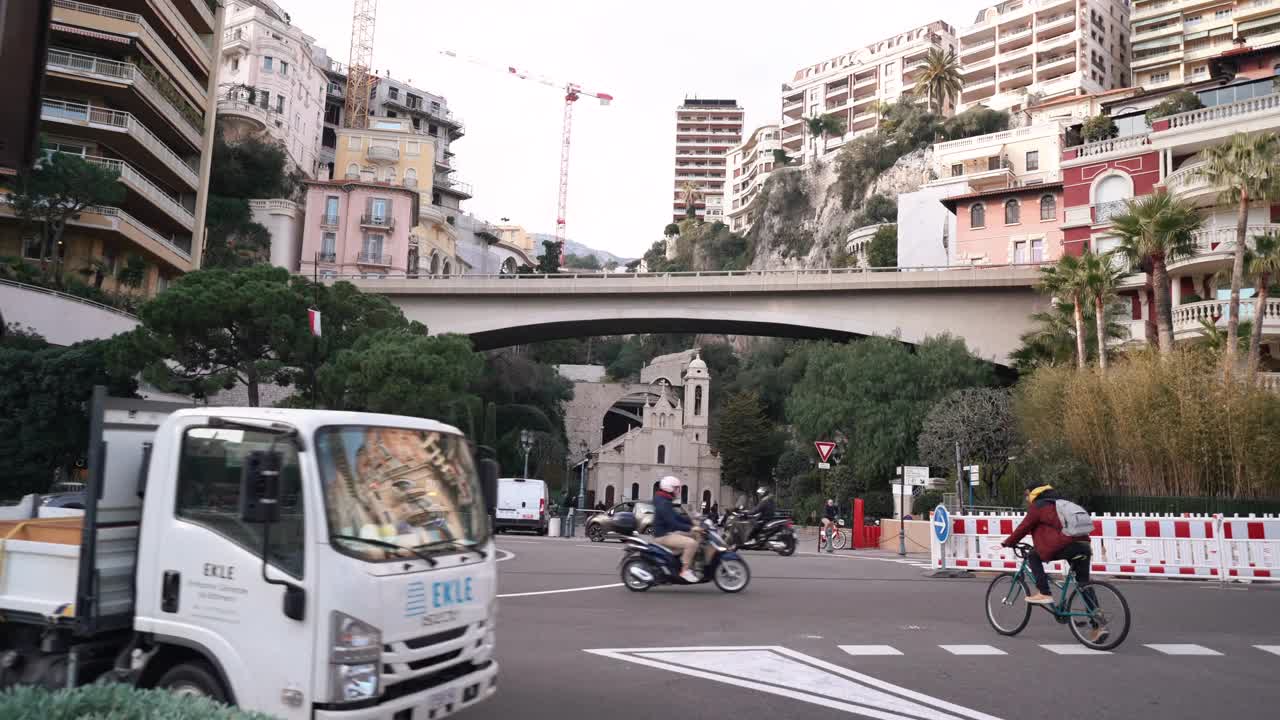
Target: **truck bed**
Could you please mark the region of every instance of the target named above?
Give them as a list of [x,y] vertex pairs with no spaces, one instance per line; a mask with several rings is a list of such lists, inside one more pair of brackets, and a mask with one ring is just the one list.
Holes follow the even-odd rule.
[[[0,521],[0,611],[11,620],[21,620],[25,616],[38,616],[45,619],[74,617],[83,530],[83,517]],[[123,564],[127,568],[132,567],[132,556],[137,536],[137,527],[107,528],[101,531],[97,553],[100,565]],[[111,578],[117,582],[129,580],[127,574],[122,578]]]

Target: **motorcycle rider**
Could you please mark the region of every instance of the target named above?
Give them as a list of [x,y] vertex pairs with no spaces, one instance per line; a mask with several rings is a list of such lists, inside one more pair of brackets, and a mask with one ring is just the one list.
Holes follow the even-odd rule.
[[734,531],[738,539],[738,544],[746,543],[768,522],[773,519],[776,511],[776,503],[766,487],[762,486],[757,489],[756,493],[759,500],[756,506],[739,522],[735,524]]
[[659,489],[654,496],[655,514],[653,524],[653,531],[656,542],[680,556],[682,565],[680,577],[687,582],[696,583],[700,579],[692,572],[692,564],[700,542],[693,536],[691,523],[674,511],[674,499],[682,482],[674,476],[665,476],[659,480]]

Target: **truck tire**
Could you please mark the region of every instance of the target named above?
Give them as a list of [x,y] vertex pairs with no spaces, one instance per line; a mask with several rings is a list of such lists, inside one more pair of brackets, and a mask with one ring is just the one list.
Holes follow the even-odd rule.
[[212,668],[204,661],[193,661],[180,664],[165,672],[155,686],[160,689],[164,689],[178,695],[206,697],[221,703],[227,703],[227,693]]

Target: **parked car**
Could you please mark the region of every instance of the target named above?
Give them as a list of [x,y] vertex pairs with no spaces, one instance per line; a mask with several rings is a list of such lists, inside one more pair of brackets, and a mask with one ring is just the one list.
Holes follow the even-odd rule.
[[51,507],[71,509],[84,509],[86,499],[83,491],[72,491],[43,495],[41,501],[41,505],[45,507]]
[[[606,511],[592,515],[586,522],[586,535],[594,542],[603,542],[607,533],[618,531],[613,522],[614,516],[619,513],[630,513],[634,515],[636,526],[636,532],[649,535],[653,534],[653,526],[655,510],[652,502],[636,501],[627,501],[618,504]],[[690,517],[687,512],[681,505],[676,504],[676,512],[686,518]]]

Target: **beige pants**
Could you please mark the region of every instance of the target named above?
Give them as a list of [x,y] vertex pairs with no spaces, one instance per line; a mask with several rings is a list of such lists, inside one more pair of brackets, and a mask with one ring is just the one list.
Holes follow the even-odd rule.
[[[676,531],[657,538],[655,542],[681,556],[682,569],[687,569],[691,567],[699,542],[690,532]],[[713,550],[709,547],[705,551],[706,559],[710,561]]]

